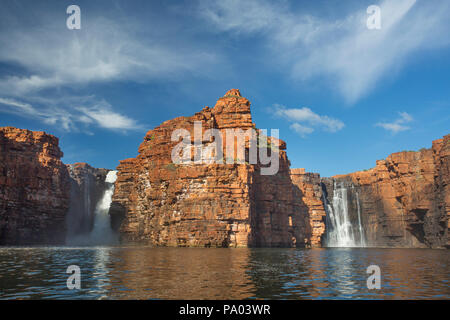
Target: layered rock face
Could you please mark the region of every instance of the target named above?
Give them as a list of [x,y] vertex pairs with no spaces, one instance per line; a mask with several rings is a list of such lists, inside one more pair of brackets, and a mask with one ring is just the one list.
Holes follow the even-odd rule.
[[[214,246],[218,247],[275,246],[303,246],[309,242],[311,231],[307,212],[301,210],[304,206],[300,191],[291,181],[285,143],[277,139],[269,138],[266,145],[258,144],[258,150],[264,149],[265,153],[278,155],[279,169],[274,175],[261,174],[265,167],[260,162],[253,164],[249,160],[250,140],[237,141],[237,148],[229,153],[223,144],[223,164],[208,160],[218,156],[216,149],[213,153],[201,152],[201,162],[189,163],[199,151],[195,144],[200,144],[207,149],[212,146],[217,146],[218,137],[206,136],[207,130],[216,128],[226,140],[227,129],[246,130],[254,128],[250,111],[250,102],[234,89],[226,93],[212,109],[206,107],[200,112],[191,117],[181,117],[167,121],[147,133],[139,149],[138,157],[120,162],[111,212],[114,228],[119,229],[122,242],[138,242],[161,246]],[[173,132],[178,129],[184,129],[190,135],[181,149],[182,161],[176,165],[172,161],[172,152],[179,142],[171,139]],[[195,136],[195,122],[201,123],[201,138]],[[183,156],[186,149],[192,150],[192,155]],[[245,152],[241,154],[237,151],[243,144]]]
[[0,245],[33,244],[43,243],[48,244],[64,243],[66,224],[65,219],[69,204],[69,190],[70,186],[69,175],[65,166],[60,159],[63,155],[58,145],[58,138],[43,132],[35,132],[9,127],[1,127],[0,132]]
[[450,134],[441,139],[434,141],[431,149],[426,149],[416,152],[403,152],[395,153],[382,160],[376,161],[376,167],[368,170],[323,179],[323,184],[329,203],[336,182],[347,188],[348,192],[349,215],[352,222],[357,221],[357,208],[359,199],[362,223],[368,246],[407,247],[444,247],[449,245],[449,210],[450,198],[449,189]]
[[70,203],[66,218],[67,224],[67,238],[70,240],[73,236],[86,234],[90,233],[93,227],[96,207],[103,195],[106,188],[105,178],[109,170],[94,168],[85,163],[76,163],[67,165],[66,166],[70,176]]
[[[284,142],[274,137],[263,139],[266,133],[255,128],[250,111],[250,102],[234,89],[219,99],[214,108],[207,107],[190,117],[181,117],[167,121],[147,133],[136,158],[121,161],[110,213],[113,228],[120,232],[122,243],[141,243],[162,246],[266,247],[319,247],[325,245],[329,220],[325,208],[333,202],[334,188],[345,188],[345,202],[355,239],[363,237],[367,246],[384,247],[426,247],[437,248],[450,247],[450,135],[433,142],[432,148],[414,152],[399,152],[376,162],[376,167],[368,170],[327,178],[320,178],[319,174],[306,173],[304,169],[290,169]],[[107,169],[97,169],[83,163],[65,166],[60,159],[63,155],[58,146],[58,138],[44,133],[5,127],[0,129],[0,245],[43,244],[64,244],[66,237],[85,235],[92,230],[96,206],[104,194]],[[228,149],[228,136],[232,137],[233,149]],[[274,162],[277,170],[267,172]],[[179,156],[179,161],[174,161],[173,155]],[[178,130],[184,134],[173,135]]]
[[440,243],[450,249],[450,135],[446,135],[445,138],[434,141],[432,147],[435,170],[434,189],[435,197],[434,208],[439,226],[439,234],[442,234],[442,230],[446,231],[447,237],[445,237],[445,231]]
[[319,173],[313,173],[305,172],[305,169],[301,168],[299,169],[291,169],[290,174],[292,182],[301,192],[302,201],[304,206],[300,208],[300,212],[308,212],[311,233],[310,234],[310,243],[312,247],[321,247],[323,243],[323,238],[325,231],[326,212],[324,207],[322,190],[321,185],[321,179]]

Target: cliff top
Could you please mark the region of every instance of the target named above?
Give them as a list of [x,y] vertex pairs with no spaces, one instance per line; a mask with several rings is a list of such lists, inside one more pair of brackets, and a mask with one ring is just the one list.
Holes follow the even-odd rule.
[[13,139],[19,142],[48,142],[58,146],[60,140],[55,136],[42,131],[33,131],[26,129],[22,129],[9,126],[4,127],[0,127],[0,132],[9,139]]
[[76,163],[70,164],[66,164],[66,166],[71,167],[78,169],[97,170],[101,170],[112,171],[111,169],[103,168],[97,168],[93,167],[87,163],[83,162],[78,162]]
[[294,169],[290,169],[290,174],[293,175],[301,175],[305,174],[305,168],[296,168]]
[[369,169],[352,172],[353,173],[335,175],[331,178],[342,178],[355,176],[366,177],[373,175],[377,170],[385,166],[390,163],[396,165],[396,166],[408,164],[418,160],[432,162],[433,160],[433,152],[436,152],[438,148],[445,144],[450,145],[450,133],[441,138],[433,141],[431,148],[423,148],[417,151],[402,151],[393,153],[387,156],[386,159],[376,160],[376,166]]

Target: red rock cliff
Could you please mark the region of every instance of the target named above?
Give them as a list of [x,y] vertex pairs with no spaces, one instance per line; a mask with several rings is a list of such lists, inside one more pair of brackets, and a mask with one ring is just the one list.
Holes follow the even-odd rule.
[[[203,132],[208,129],[219,129],[225,138],[227,129],[250,129],[254,127],[250,111],[250,102],[234,89],[218,100],[213,109],[206,107],[200,112],[191,117],[181,117],[167,121],[147,133],[139,149],[139,157],[121,161],[118,170],[118,174],[111,212],[114,227],[120,230],[122,242],[139,242],[163,246],[216,246],[220,247],[261,246],[308,246],[311,232],[308,215],[301,198],[301,192],[291,181],[285,143],[277,139],[269,139],[267,145],[258,148],[267,148],[269,153],[278,148],[279,170],[275,175],[261,175],[262,165],[248,163],[248,141],[245,141],[246,151],[245,162],[226,164],[211,163],[207,164],[172,164],[171,153],[177,142],[170,141],[174,129],[187,129],[193,135],[195,120],[202,123]],[[237,154],[228,154],[224,153],[224,158],[238,159]],[[203,143],[207,145],[213,143],[213,139],[206,139]]]
[[317,173],[313,173],[305,172],[305,169],[302,168],[298,169],[291,169],[290,172],[292,183],[300,190],[303,207],[299,210],[302,212],[308,212],[310,228],[311,229],[310,240],[311,247],[321,247],[323,244],[323,236],[325,233],[325,228],[326,212],[324,208],[320,175]]
[[43,243],[48,244],[63,243],[66,230],[65,217],[69,204],[69,176],[66,168],[60,159],[63,155],[58,146],[58,138],[43,132],[35,132],[9,127],[1,127],[0,132],[0,245],[33,244]]
[[[412,247],[449,247],[449,237],[450,193],[449,189],[450,171],[450,134],[441,139],[434,141],[431,149],[426,149],[416,152],[400,152],[392,154],[385,159],[376,162],[376,167],[368,170],[349,174],[336,176],[331,179],[324,179],[328,194],[332,194],[332,180],[341,181],[353,184],[359,195],[364,229],[369,246]],[[348,210],[354,219],[356,209],[355,205]]]

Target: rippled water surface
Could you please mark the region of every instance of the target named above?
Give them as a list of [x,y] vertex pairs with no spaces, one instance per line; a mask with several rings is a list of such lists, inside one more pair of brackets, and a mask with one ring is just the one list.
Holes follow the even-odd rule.
[[[450,277],[449,268],[450,252],[446,250],[412,249],[224,249],[127,247],[102,247],[80,248],[57,247],[53,248],[0,248],[0,299],[262,299],[351,299],[450,299]],[[369,265],[379,265],[382,277],[380,290],[368,290],[366,283],[368,277],[366,270]],[[81,270],[81,289],[69,290],[65,284],[69,275],[65,272],[69,265],[78,265]]]

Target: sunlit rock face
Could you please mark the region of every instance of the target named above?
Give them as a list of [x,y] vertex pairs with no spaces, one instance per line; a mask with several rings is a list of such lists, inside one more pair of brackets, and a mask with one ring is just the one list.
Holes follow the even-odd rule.
[[[279,169],[275,175],[261,175],[261,163],[252,164],[248,162],[248,145],[244,140],[246,157],[243,163],[222,164],[214,163],[190,164],[172,164],[171,153],[177,142],[170,141],[173,131],[177,129],[187,129],[194,138],[194,121],[201,122],[203,131],[210,129],[219,129],[225,138],[227,129],[240,129],[244,130],[254,128],[250,111],[250,101],[240,95],[239,89],[232,89],[218,100],[214,108],[205,107],[202,111],[190,117],[180,117],[165,122],[147,133],[139,149],[139,155],[135,158],[122,161],[118,168],[118,177],[111,210],[113,226],[120,231],[122,242],[137,242],[160,246],[189,246],[242,247],[253,246],[276,247],[304,246],[309,245],[311,232],[307,210],[301,210],[304,206],[298,188],[293,185],[291,181],[285,143],[277,139],[269,139],[267,145],[258,148],[278,148]],[[236,159],[236,154],[227,154],[225,149],[223,157]],[[206,145],[213,143],[217,140],[207,139],[202,142]]]
[[294,188],[298,188],[302,202],[302,206],[299,211],[302,212],[308,212],[310,233],[309,235],[311,247],[320,247],[323,245],[325,229],[326,212],[324,206],[320,175],[316,173],[305,172],[304,167],[299,169],[290,169],[290,175]]
[[450,150],[450,134],[441,139],[434,141],[431,149],[423,149],[417,152],[410,151],[391,154],[384,160],[377,161],[374,168],[364,171],[322,179],[328,202],[332,202],[333,189],[337,182],[346,186],[348,191],[348,208],[350,219],[356,225],[358,214],[358,205],[360,205],[362,225],[368,246],[407,247],[424,247],[441,248],[449,246],[449,232],[450,200],[449,182]]
[[43,132],[35,132],[9,127],[1,127],[0,132],[0,245],[35,244],[59,244],[64,243],[66,228],[65,218],[69,206],[70,188],[70,181],[66,166],[59,160],[63,155],[58,145],[58,138]]
[[[65,166],[61,161],[62,153],[58,146],[58,139],[52,135],[9,127],[0,128],[0,245],[45,244],[65,244],[66,237],[92,235],[96,208],[107,190],[113,193],[110,212],[112,228],[119,232],[123,243],[143,243],[158,246],[277,247],[361,246],[386,247],[423,247],[440,248],[449,247],[450,195],[450,135],[433,142],[432,148],[414,152],[400,152],[378,161],[373,169],[327,178],[320,178],[319,174],[306,173],[304,169],[291,169],[286,153],[286,143],[270,136],[265,143],[258,142],[257,150],[276,155],[278,165],[275,174],[264,175],[260,159],[255,163],[249,162],[250,142],[237,140],[237,149],[229,152],[223,144],[222,154],[224,163],[211,162],[215,153],[202,153],[200,163],[186,163],[196,159],[196,141],[207,147],[215,146],[217,138],[204,136],[207,129],[217,129],[226,140],[227,129],[254,130],[258,140],[264,133],[255,128],[250,111],[250,102],[234,88],[218,100],[214,108],[207,107],[190,117],[181,117],[167,121],[147,133],[136,158],[121,161],[115,182],[107,183],[108,170],[94,168],[84,163]],[[175,129],[185,129],[190,134],[188,146],[193,152],[179,163],[173,163],[172,152],[180,140],[171,140]],[[201,124],[200,142],[196,140],[195,123]],[[105,208],[102,218],[109,218]],[[237,152],[241,146],[244,154]]]

